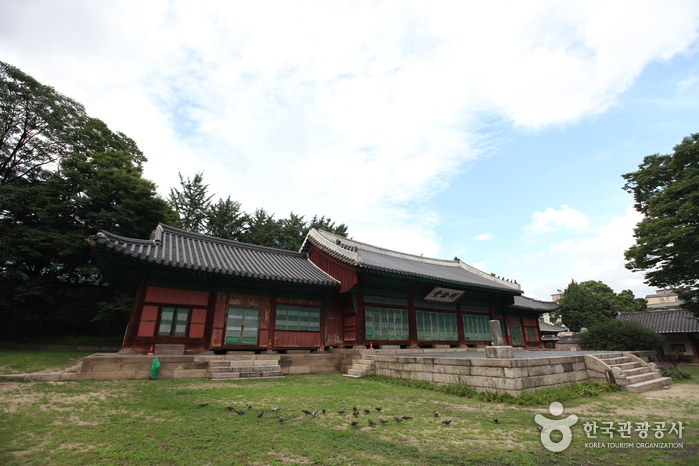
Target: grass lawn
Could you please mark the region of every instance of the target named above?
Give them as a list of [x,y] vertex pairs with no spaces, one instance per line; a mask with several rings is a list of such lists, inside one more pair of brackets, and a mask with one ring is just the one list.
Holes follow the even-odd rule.
[[[696,464],[699,453],[699,385],[696,377],[666,390],[640,395],[618,392],[564,401],[564,417],[575,413],[580,420],[572,427],[573,443],[562,453],[552,453],[543,448],[534,418],[537,413],[552,419],[547,405],[528,406],[490,402],[411,387],[370,378],[353,379],[337,374],[287,376],[283,379],[216,382],[205,379],[143,381],[73,381],[49,383],[27,382],[0,383],[0,464],[113,465],[273,465],[290,464],[343,465],[523,465],[614,464],[629,465]],[[662,440],[655,440],[652,431],[644,441],[632,430],[631,439],[623,440],[616,431],[612,440],[598,432],[598,439],[587,439],[582,423],[589,422],[649,422],[652,430],[655,422],[683,422],[683,438],[668,433]],[[585,443],[680,442],[683,448],[592,448]],[[327,409],[315,418],[300,411]],[[393,416],[410,416],[414,419],[395,423]],[[354,405],[362,412],[357,419],[350,414]],[[241,416],[227,410],[228,406],[245,411]],[[282,408],[278,415],[271,411],[274,407]],[[379,424],[370,428],[368,418]],[[447,427],[440,421],[453,420]],[[389,421],[381,426],[379,418]],[[356,419],[357,427],[349,425]]]
[[95,352],[59,351],[43,351],[0,348],[0,374],[21,374],[43,372],[58,372],[77,363],[83,358]]

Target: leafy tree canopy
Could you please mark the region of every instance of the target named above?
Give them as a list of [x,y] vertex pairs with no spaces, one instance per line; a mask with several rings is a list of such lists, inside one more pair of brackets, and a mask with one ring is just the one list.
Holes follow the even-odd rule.
[[185,178],[180,174],[180,189],[171,188],[169,203],[180,217],[173,224],[185,230],[202,233],[221,238],[239,241],[262,246],[298,251],[311,227],[315,227],[346,237],[348,229],[345,224],[336,225],[330,218],[314,216],[310,222],[305,221],[303,216],[291,212],[288,218],[277,219],[263,208],[259,208],[250,214],[243,212],[239,202],[231,200],[230,196],[225,200],[219,199],[212,203],[214,196],[208,194],[208,185],[204,183],[203,173],[196,173],[193,179]]
[[560,301],[563,306],[553,313],[554,317],[559,317],[568,328],[577,332],[584,327],[588,328],[598,323],[607,321],[615,318],[619,312],[629,312],[645,310],[648,302],[644,299],[636,298],[631,290],[625,290],[617,294],[607,285],[600,281],[587,281],[579,283],[572,281],[565,291]]
[[83,106],[71,99],[58,93],[51,87],[43,85],[13,66],[0,61],[0,139],[0,185],[5,185],[23,179],[32,179],[38,177],[43,169],[50,168],[52,164],[59,161],[73,150],[76,134],[84,125],[87,118]]
[[627,268],[634,271],[644,271],[647,283],[658,288],[673,288],[683,302],[682,307],[691,311],[699,318],[699,132],[683,139],[682,143],[675,146],[673,155],[652,155],[645,157],[638,171],[622,175],[626,182],[624,189],[634,195],[636,209],[646,217],[635,227],[636,244],[626,251]]
[[601,351],[632,351],[655,350],[662,348],[666,340],[664,336],[656,333],[652,330],[646,328],[635,322],[629,322],[613,319],[606,321],[597,323],[581,334],[579,342],[580,348],[584,350]]

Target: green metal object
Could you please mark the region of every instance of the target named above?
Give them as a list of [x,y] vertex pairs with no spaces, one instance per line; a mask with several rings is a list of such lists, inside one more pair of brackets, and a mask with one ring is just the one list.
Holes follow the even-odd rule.
[[160,368],[161,364],[159,360],[156,358],[152,360],[149,376],[149,380],[154,380],[158,378]]

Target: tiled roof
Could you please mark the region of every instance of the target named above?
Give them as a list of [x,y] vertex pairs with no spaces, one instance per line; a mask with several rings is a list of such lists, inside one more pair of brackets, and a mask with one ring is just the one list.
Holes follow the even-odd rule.
[[653,330],[657,333],[695,333],[699,332],[699,323],[689,311],[681,310],[670,310],[668,311],[650,311],[628,312],[620,313],[618,318],[623,321],[637,322],[645,327]]
[[323,272],[307,259],[305,254],[222,239],[183,230],[159,223],[151,240],[127,238],[101,231],[97,234],[89,237],[88,242],[95,247],[107,248],[142,261],[180,269],[237,277],[325,286],[338,286],[339,282]]
[[516,296],[514,299],[515,301],[511,308],[516,308],[528,310],[533,310],[545,312],[550,312],[555,310],[561,307],[559,303],[551,301],[541,301],[530,298],[523,296]]
[[500,279],[472,267],[458,260],[446,260],[426,258],[381,248],[356,241],[314,228],[310,230],[300,251],[307,251],[311,244],[338,260],[350,265],[370,270],[386,272],[465,287],[473,287],[506,292],[517,295],[521,294],[521,287],[517,283]]
[[539,321],[539,327],[540,331],[547,332],[564,332],[568,330],[565,326],[556,326],[549,324],[545,322]]

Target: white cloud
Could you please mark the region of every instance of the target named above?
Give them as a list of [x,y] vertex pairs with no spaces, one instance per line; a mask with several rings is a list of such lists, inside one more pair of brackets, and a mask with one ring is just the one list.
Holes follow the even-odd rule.
[[584,230],[589,228],[589,220],[586,215],[566,205],[562,205],[560,211],[550,207],[543,212],[536,211],[532,216],[532,223],[525,227],[525,231],[531,235],[538,235],[546,233],[554,232],[561,228],[565,229]]
[[572,279],[578,282],[590,280],[600,280],[607,284],[617,292],[630,288],[640,298],[651,292],[651,288],[644,284],[644,274],[632,272],[625,268],[624,252],[635,243],[632,230],[643,217],[631,205],[623,217],[613,218],[609,223],[593,229],[594,234],[577,241],[568,239],[561,242],[550,244],[548,250],[533,254],[522,254],[513,264],[519,271],[516,276],[523,276],[522,281],[527,286],[526,293],[543,299],[550,299],[549,295],[557,289],[565,289]]
[[479,241],[488,241],[493,239],[495,237],[490,233],[484,233],[477,235],[474,239],[474,240]]
[[[448,186],[464,165],[480,156],[482,114],[529,128],[566,123],[606,111],[649,62],[671,58],[696,40],[699,9],[697,2],[494,2],[435,2],[425,3],[379,2],[315,3],[293,2],[75,2],[71,3],[26,1],[0,3],[0,57],[85,104],[89,113],[136,140],[149,159],[145,175],[157,182],[163,195],[178,182],[177,169],[187,176],[203,170],[212,190],[241,201],[245,210],[263,207],[281,217],[293,210],[308,216],[318,213],[349,224],[359,240],[398,244],[396,238],[411,238],[406,247],[418,241],[413,232],[423,235],[425,255],[438,253],[437,219],[426,217],[419,205]],[[587,228],[585,216],[564,206],[562,212],[549,209],[533,219],[531,234],[562,228]]]

